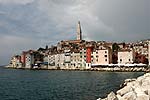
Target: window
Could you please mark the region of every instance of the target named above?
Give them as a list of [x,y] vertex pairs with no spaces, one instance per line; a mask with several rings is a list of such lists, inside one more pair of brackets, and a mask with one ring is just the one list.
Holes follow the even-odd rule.
[[97,56],[96,56],[97,58],[99,57]]
[[107,59],[104,60],[107,61]]
[[120,59],[120,62],[122,62],[122,59]]
[[107,51],[104,52],[107,53]]
[[107,57],[107,55],[103,55],[106,57]]
[[98,62],[98,59],[95,60]]
[[130,59],[129,60],[130,62]]

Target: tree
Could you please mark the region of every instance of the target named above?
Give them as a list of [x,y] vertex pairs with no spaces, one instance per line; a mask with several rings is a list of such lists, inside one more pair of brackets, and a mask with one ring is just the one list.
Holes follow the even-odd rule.
[[115,52],[116,50],[116,53],[119,49],[119,47],[117,43],[113,43],[112,48],[113,52]]

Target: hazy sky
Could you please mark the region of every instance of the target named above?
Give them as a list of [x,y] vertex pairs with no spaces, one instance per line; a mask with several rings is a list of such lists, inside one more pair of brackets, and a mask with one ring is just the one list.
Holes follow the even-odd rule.
[[0,0],[0,65],[7,64],[10,58],[13,54],[17,54],[24,50],[32,49],[36,49],[39,47],[44,47],[47,45],[56,44],[58,41],[63,40],[76,39],[76,28],[78,20],[80,20],[82,28],[83,35],[83,39],[90,40],[95,40],[118,41],[133,41],[150,38],[150,0]]

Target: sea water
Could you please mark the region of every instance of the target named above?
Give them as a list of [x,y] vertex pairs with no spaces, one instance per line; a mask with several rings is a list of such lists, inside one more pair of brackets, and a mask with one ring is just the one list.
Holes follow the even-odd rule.
[[105,97],[108,93],[112,91],[116,91],[124,80],[128,78],[135,78],[139,76],[145,74],[142,72],[108,72],[88,71],[72,71],[52,70],[30,70],[12,69],[8,69],[1,67],[0,68],[0,100],[95,100],[100,97]]

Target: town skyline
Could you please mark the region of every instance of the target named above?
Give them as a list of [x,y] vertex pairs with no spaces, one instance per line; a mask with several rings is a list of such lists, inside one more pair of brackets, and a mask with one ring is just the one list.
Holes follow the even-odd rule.
[[104,41],[91,41],[83,40],[82,37],[82,29],[80,23],[80,21],[78,21],[76,31],[76,39],[72,40],[63,40],[59,41],[56,45],[53,45],[49,48],[47,44],[44,48],[40,48],[36,50],[31,50],[23,51],[21,52],[23,53],[12,56],[10,62],[6,67],[10,68],[33,69],[39,69],[56,70],[60,70],[58,69],[65,70],[99,70],[104,71],[102,70],[117,71],[140,71],[138,70],[145,71],[149,71],[149,69],[147,69],[150,64],[150,40],[146,40],[140,41],[133,43],[126,43],[124,42],[120,43],[114,42],[116,43]]
[[62,40],[71,40],[76,38],[76,24],[79,19],[81,21],[83,37],[84,40],[92,40],[96,41],[101,40],[121,42],[142,40],[150,38],[149,22],[150,14],[148,13],[149,1],[145,0],[141,1],[140,0],[128,1],[130,0],[125,1],[121,1],[117,0],[113,1],[92,1],[94,0],[82,1],[79,0],[75,1],[65,1],[67,0],[60,1],[54,0],[56,1],[48,0],[21,0],[23,1],[17,0],[0,0],[0,20],[1,24],[0,31],[0,44],[1,48],[0,53],[0,63],[1,65],[9,63],[10,58],[13,54],[17,54],[24,50],[32,49],[36,49],[40,47],[44,47],[45,45],[54,44]]

